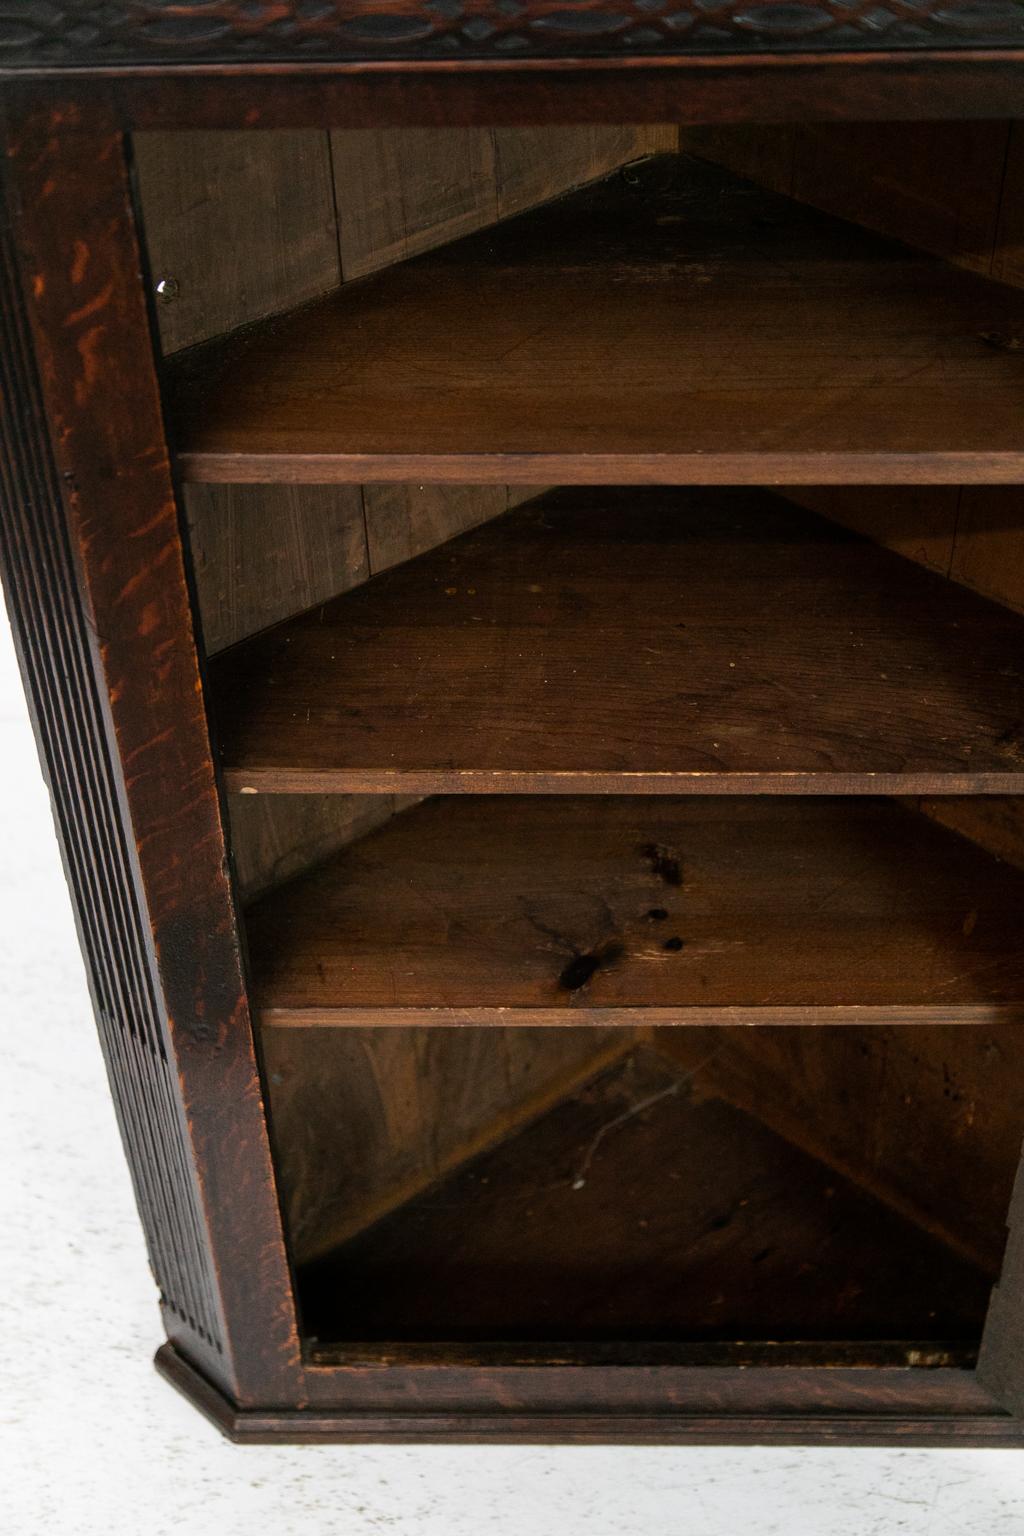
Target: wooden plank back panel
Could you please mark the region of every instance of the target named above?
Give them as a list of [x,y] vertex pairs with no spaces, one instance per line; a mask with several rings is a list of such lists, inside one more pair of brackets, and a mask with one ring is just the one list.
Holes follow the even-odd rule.
[[1002,271],[994,274],[1012,126],[1006,121],[991,122],[751,126],[681,130],[683,150],[714,160],[763,185],[987,275],[1011,281]]
[[726,126],[681,127],[680,148],[683,152],[721,164],[759,184],[784,195],[793,195],[793,169],[797,137],[803,130],[799,124],[738,124]]
[[678,148],[679,130],[673,126],[648,126],[582,125],[569,131],[550,127],[503,128],[493,131],[496,203],[500,219],[516,215],[603,176],[615,168],[655,153],[673,152]]
[[[683,129],[682,146],[800,200],[942,256],[952,262],[1017,287],[1024,286],[1024,123],[979,122],[971,123],[861,124]],[[1015,488],[963,487],[898,490],[793,488],[792,498],[1014,608],[1024,609],[1024,500]],[[1014,350],[1024,343],[1022,336],[992,336],[992,347]]]
[[878,488],[854,486],[790,487],[783,493],[791,500],[871,539],[876,543],[946,576],[950,574],[953,565],[958,516],[963,493],[959,487],[901,486]]
[[209,656],[320,601],[325,601],[368,579],[369,571],[362,500],[359,487],[219,486],[196,485],[186,488],[185,501],[205,650]]
[[949,571],[954,579],[1019,611],[1024,611],[1024,494],[1016,488],[982,487],[964,487]]
[[313,864],[382,825],[399,812],[419,802],[412,796],[260,796],[232,795],[228,797],[237,890],[241,900],[248,901],[309,868]]
[[822,1159],[996,1276],[1005,1242],[1005,1220],[1024,1131],[1024,1098],[1012,1088],[1024,1082],[1024,1036],[1013,1026],[957,1031],[940,1025],[910,1029],[890,1027],[656,1030],[655,1045],[677,1062],[699,1068],[698,1082],[705,1092],[721,1095],[800,1147]]
[[374,575],[425,552],[506,511],[510,504],[509,489],[503,486],[435,486],[410,484],[368,484],[363,487],[369,567]]
[[625,163],[676,145],[679,131],[672,127],[587,126],[575,128],[450,128],[339,131],[331,135],[342,274],[345,281],[361,277],[517,214],[604,175]]
[[954,796],[937,798],[922,797],[917,803],[917,808],[930,818],[980,844],[997,857],[1019,868],[1024,868],[1024,801],[1019,797],[988,796],[968,798]]
[[801,127],[795,133],[790,193],[798,199],[937,254],[984,275],[992,274],[1010,130],[1007,122],[943,123],[816,125]]
[[343,130],[330,136],[338,220],[338,236],[344,281],[352,280],[491,224],[497,219],[493,135],[489,129],[450,129]]
[[994,278],[1019,287],[1024,285],[1024,122],[1015,121],[1010,123],[991,273]]
[[[1023,1127],[1024,1052],[1013,1029],[963,1033],[954,1043],[942,1029],[907,1032],[852,1030],[838,1039],[838,1032],[732,1031],[716,1069],[718,1090],[744,1105],[756,1098],[767,1120],[925,1223],[946,1225],[945,1237],[966,1245],[991,1268],[1001,1256],[1005,1214]],[[683,130],[682,145],[789,195],[929,250],[1000,281],[1024,287],[1024,124],[991,122]],[[1024,611],[1024,495],[1015,488],[792,488],[791,498],[1018,611]],[[922,799],[919,810],[1017,866],[1024,866],[1024,807],[1019,799]],[[686,1032],[665,1033],[668,1048],[676,1054],[697,1051],[700,1043]],[[992,346],[1015,349],[1021,337],[992,337]]]
[[551,1031],[533,1029],[449,1030],[266,1030],[263,1042],[279,1171],[293,1258],[298,1264],[313,1259],[428,1187],[436,1179],[552,1106],[608,1063],[627,1055],[636,1043],[633,1031],[579,1028]]
[[152,277],[173,283],[171,302],[160,302],[157,312],[162,345],[169,353],[331,291],[341,281],[329,148],[325,134],[304,130],[255,135],[247,132],[144,133],[135,136],[135,160]]

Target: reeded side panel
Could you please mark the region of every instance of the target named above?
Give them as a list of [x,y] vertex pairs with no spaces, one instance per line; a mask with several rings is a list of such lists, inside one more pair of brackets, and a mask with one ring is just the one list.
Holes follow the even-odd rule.
[[120,810],[117,783],[85,641],[85,619],[75,579],[58,478],[49,443],[4,202],[0,201],[0,550],[7,601],[47,779],[123,1138],[127,1147],[152,1266],[165,1306],[210,1350],[223,1353],[222,1329],[194,1185],[185,1161],[173,1077],[164,1045],[146,931],[134,888],[134,873]]
[[113,126],[56,103],[45,115],[13,123],[7,137],[0,238],[0,562],[53,803],[117,1108],[170,1339],[238,1404],[292,1400],[300,1393],[297,1337],[247,1007],[175,505],[157,392],[122,138]]

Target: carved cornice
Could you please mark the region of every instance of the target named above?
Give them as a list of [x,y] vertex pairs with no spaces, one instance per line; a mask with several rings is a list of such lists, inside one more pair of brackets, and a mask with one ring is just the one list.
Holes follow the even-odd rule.
[[453,59],[738,54],[760,51],[873,51],[881,49],[966,48],[1024,46],[1024,0],[775,0],[0,0],[0,66],[53,67],[141,64],[160,62],[327,62],[351,59]]

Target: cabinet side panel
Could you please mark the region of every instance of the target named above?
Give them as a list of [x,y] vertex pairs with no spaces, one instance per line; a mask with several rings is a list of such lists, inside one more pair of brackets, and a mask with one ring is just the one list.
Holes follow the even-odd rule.
[[294,1316],[245,997],[178,525],[163,434],[121,136],[104,122],[87,122],[75,106],[55,103],[45,117],[11,125],[4,179],[2,522],[6,586],[71,882],[116,1101],[171,1338],[239,1403],[296,1401],[300,1377]]
[[0,558],[8,609],[46,777],[122,1136],[126,1147],[154,1276],[172,1326],[187,1330],[193,1354],[222,1356],[224,1331],[195,1185],[184,1154],[172,1070],[165,1048],[151,958],[120,807],[115,765],[105,737],[102,709],[86,640],[87,620],[76,585],[57,472],[51,453],[5,207],[0,201]]

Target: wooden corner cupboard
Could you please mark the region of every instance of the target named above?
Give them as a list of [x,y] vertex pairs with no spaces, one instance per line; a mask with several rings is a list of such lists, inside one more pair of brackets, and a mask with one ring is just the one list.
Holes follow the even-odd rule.
[[622,0],[23,0],[0,10],[0,564],[167,1334],[157,1366],[237,1440],[686,1441],[1024,1445],[1024,393],[1024,8],[1014,0]]

